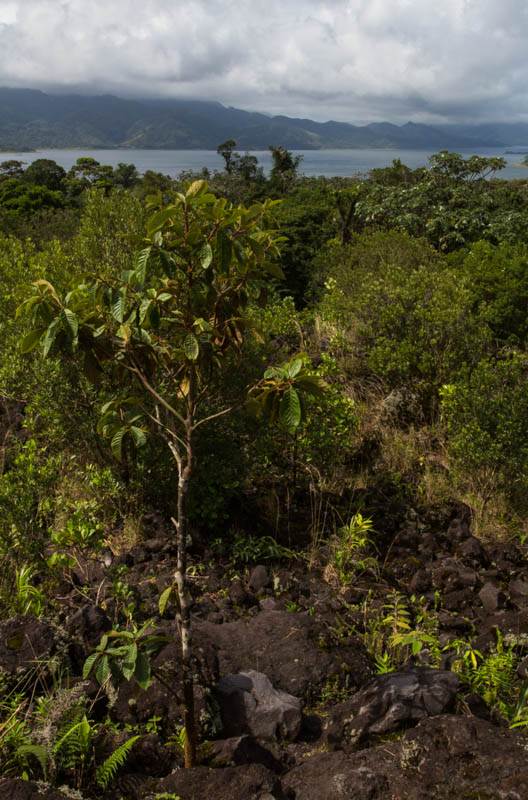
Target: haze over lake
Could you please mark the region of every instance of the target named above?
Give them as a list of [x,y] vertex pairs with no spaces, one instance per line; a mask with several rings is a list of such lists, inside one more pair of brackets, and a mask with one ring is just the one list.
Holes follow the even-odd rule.
[[[199,171],[206,166],[211,172],[224,170],[224,160],[213,150],[191,150],[77,149],[51,149],[32,152],[0,152],[0,162],[15,159],[23,161],[28,165],[37,159],[45,158],[53,160],[68,171],[80,157],[93,157],[100,163],[115,167],[120,163],[134,163],[140,173],[150,170],[175,177],[185,170]],[[432,150],[360,149],[291,151],[296,155],[303,155],[299,171],[308,176],[353,176],[359,173],[366,173],[373,168],[390,166],[394,159],[398,159],[411,168],[427,165],[429,156],[436,151]],[[484,151],[459,151],[466,157],[475,154],[488,157],[494,156],[505,157],[508,166],[497,174],[502,178],[528,178],[528,169],[516,166],[523,158],[523,154],[505,154],[503,148],[490,148]],[[261,165],[267,173],[271,166],[271,153],[267,151],[252,151]]]

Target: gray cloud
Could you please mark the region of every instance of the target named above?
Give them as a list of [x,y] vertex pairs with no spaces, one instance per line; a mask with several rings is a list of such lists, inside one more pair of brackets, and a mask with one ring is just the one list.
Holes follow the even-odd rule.
[[46,90],[110,92],[129,96],[194,97],[212,99],[243,108],[325,120],[330,118],[357,123],[380,120],[437,122],[452,120],[475,121],[513,119],[528,120],[528,65],[525,54],[528,35],[528,5],[522,0],[431,0],[270,0],[257,4],[248,0],[61,0],[0,0],[0,85],[41,88]]

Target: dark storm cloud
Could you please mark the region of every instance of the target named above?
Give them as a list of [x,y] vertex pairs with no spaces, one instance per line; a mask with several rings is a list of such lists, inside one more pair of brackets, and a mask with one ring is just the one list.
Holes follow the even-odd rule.
[[526,43],[528,32],[528,7],[523,0],[442,0],[325,0],[269,0],[261,5],[244,0],[57,0],[1,0],[0,5],[0,84],[65,91],[82,90],[141,96],[146,95],[216,99],[228,105],[296,116],[359,122],[387,119],[394,122],[503,119],[528,119]]

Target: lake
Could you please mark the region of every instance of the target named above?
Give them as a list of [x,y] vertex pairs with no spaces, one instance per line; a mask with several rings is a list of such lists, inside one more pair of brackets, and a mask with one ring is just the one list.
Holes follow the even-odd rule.
[[[215,151],[203,150],[154,150],[114,149],[110,150],[70,149],[43,149],[32,153],[10,152],[0,152],[0,162],[15,159],[29,164],[40,158],[52,159],[68,171],[80,157],[92,157],[101,163],[115,167],[119,162],[134,163],[140,173],[150,170],[175,177],[184,170],[200,171],[205,166],[212,172],[224,170],[224,161]],[[338,149],[326,150],[292,151],[294,155],[301,155],[303,159],[300,166],[300,172],[308,176],[353,176],[359,173],[366,173],[373,168],[389,166],[397,158],[411,168],[427,165],[429,156],[437,150],[422,150]],[[528,178],[528,169],[515,166],[522,158],[522,154],[505,154],[502,147],[476,151],[459,151],[466,157],[475,154],[487,157],[495,156],[504,157],[507,161],[507,167],[498,174],[501,178]],[[252,151],[266,173],[271,168],[271,153],[267,151]]]

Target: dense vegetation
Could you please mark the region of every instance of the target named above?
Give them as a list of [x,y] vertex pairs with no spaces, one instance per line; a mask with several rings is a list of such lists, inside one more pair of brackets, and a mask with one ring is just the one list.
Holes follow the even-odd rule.
[[[238,154],[231,139],[218,147],[227,164],[223,173],[184,174],[177,180],[149,172],[140,177],[132,164],[113,169],[82,157],[68,174],[52,161],[0,163],[0,353],[0,614],[58,614],[57,590],[96,553],[125,551],[146,536],[153,518],[178,538],[177,583],[162,590],[162,612],[175,597],[183,631],[188,624],[186,551],[189,532],[196,550],[218,551],[242,562],[295,554],[330,569],[341,589],[351,582],[358,558],[364,570],[376,565],[369,517],[380,507],[406,502],[419,509],[461,500],[472,507],[475,531],[484,538],[526,540],[528,504],[528,244],[528,181],[500,181],[501,160],[438,153],[427,168],[411,170],[400,162],[357,179],[305,178],[288,150],[272,147],[273,169],[267,179],[252,156]],[[158,645],[141,627],[145,620],[115,573],[105,604],[115,607],[114,647],[104,641],[89,663],[101,683],[135,678],[140,687],[150,683],[150,658]],[[0,742],[0,764],[9,773],[42,774],[42,762],[28,726]],[[0,672],[0,724],[9,728],[10,715],[28,688],[14,690]],[[190,697],[185,697],[188,763],[196,758]],[[96,774],[104,789],[113,767]],[[83,784],[77,767],[62,772]]]

